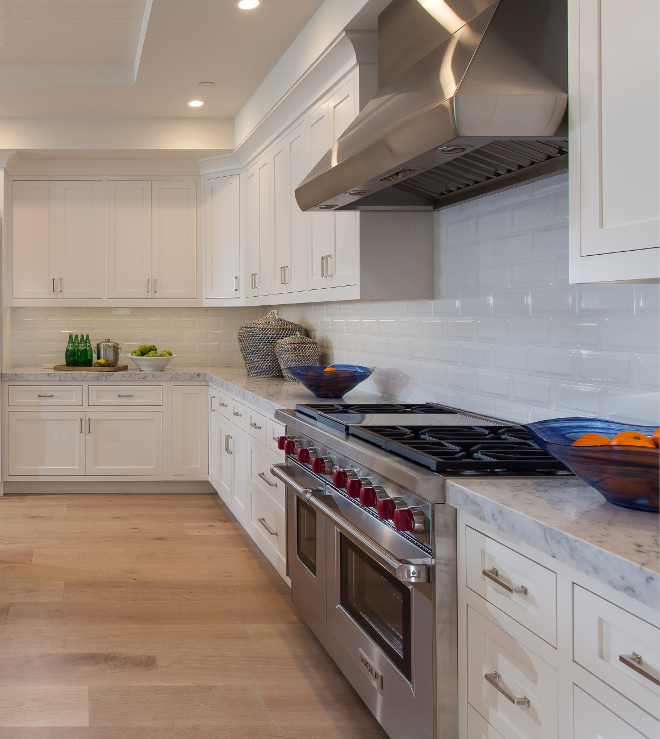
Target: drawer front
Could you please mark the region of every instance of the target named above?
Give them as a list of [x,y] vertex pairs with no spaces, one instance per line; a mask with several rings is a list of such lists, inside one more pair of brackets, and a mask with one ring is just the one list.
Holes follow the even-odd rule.
[[556,597],[556,574],[515,551],[471,528],[466,526],[466,586],[553,646],[557,646]]
[[593,698],[578,687],[574,685],[574,714],[573,718],[575,739],[646,739],[644,735],[631,726],[614,713]]
[[284,455],[283,451],[278,448],[278,438],[285,435],[285,426],[282,424],[272,419],[268,419],[267,424],[267,445],[269,449],[278,455],[278,457],[283,457]]
[[[654,716],[660,717],[659,705],[660,687],[654,682],[660,679],[660,629],[644,621],[604,599],[574,584],[574,617],[573,621],[574,635],[574,660],[586,669]],[[636,664],[633,653],[641,657],[641,665]]]
[[[490,724],[505,737],[515,739],[557,739],[557,673],[553,668],[479,613],[468,607],[468,701],[481,715]],[[513,700],[522,701],[526,699],[528,703],[515,704]]]
[[504,737],[489,724],[472,706],[468,705],[467,734],[467,739],[504,739]]
[[83,406],[83,390],[82,386],[57,385],[47,386],[9,386],[8,393],[8,406]]
[[266,446],[268,437],[267,434],[267,417],[251,409],[247,408],[247,430],[249,435]]
[[90,406],[161,406],[163,402],[162,386],[147,386],[109,385],[89,385],[88,402]]
[[250,486],[250,522],[252,529],[256,535],[261,548],[268,550],[282,561],[286,561],[285,513],[283,508],[274,503],[272,499],[260,490]]
[[231,398],[229,407],[230,411],[229,418],[235,425],[244,430],[247,428],[247,413],[245,405]]
[[268,453],[262,450],[253,443],[249,444],[249,477],[251,484],[273,500],[272,501],[284,510],[285,504],[285,495],[284,484],[273,476],[270,472],[270,468],[273,463],[273,461]]
[[218,403],[218,412],[227,419],[231,419],[231,396],[224,392],[216,388],[211,388],[216,391]]

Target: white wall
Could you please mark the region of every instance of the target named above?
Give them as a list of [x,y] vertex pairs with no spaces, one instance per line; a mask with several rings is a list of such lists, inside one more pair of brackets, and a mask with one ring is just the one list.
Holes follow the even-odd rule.
[[329,361],[355,363],[378,367],[377,373],[360,387],[401,400],[442,402],[520,422],[552,417],[583,415],[659,425],[658,364],[660,287],[656,285],[568,285],[568,176],[560,175],[449,208],[436,214],[436,300],[381,302],[328,303],[281,308],[282,317],[307,324],[322,344]]

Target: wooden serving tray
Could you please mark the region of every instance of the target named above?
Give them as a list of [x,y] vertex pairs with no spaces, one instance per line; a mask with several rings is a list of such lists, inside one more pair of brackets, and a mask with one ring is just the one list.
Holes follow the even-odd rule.
[[83,367],[60,365],[55,365],[53,370],[57,371],[90,372],[113,372],[128,371],[128,365],[119,365],[115,367],[92,367],[94,366]]

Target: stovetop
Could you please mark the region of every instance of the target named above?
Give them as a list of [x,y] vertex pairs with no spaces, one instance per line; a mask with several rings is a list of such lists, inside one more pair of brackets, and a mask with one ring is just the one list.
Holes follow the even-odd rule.
[[373,444],[386,451],[408,459],[435,472],[447,475],[568,475],[572,474],[562,463],[536,446],[523,427],[505,424],[498,420],[464,414],[459,410],[435,404],[311,404],[297,406],[295,410],[313,418],[320,423]]

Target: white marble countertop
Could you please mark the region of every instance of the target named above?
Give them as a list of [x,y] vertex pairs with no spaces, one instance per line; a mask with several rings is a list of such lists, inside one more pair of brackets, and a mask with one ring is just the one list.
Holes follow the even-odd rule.
[[660,608],[660,569],[659,518],[657,514],[634,511],[609,504],[596,490],[576,479],[524,478],[493,479],[488,478],[465,480],[448,480],[446,488],[447,502],[459,509],[542,552],[553,557],[655,609]]
[[[258,409],[270,414],[281,408],[294,408],[297,403],[337,402],[336,398],[326,400],[317,398],[299,383],[288,382],[281,378],[260,378],[248,377],[244,368],[222,367],[199,367],[181,368],[171,367],[162,372],[142,372],[130,366],[128,371],[116,372],[56,371],[38,368],[16,368],[2,373],[2,380],[16,382],[106,382],[110,383],[125,382],[207,382],[234,395]],[[358,387],[344,397],[345,402],[378,402],[381,398],[373,394],[362,391]]]

